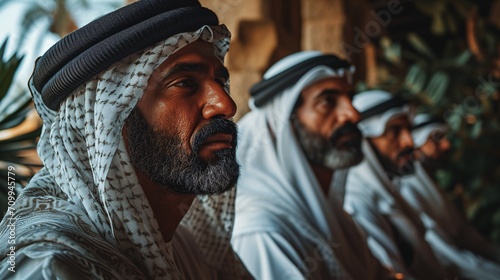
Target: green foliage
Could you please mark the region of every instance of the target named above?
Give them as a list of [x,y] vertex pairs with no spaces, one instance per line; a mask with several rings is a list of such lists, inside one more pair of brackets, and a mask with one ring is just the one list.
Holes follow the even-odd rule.
[[[27,90],[16,90],[12,88],[14,76],[22,59],[15,54],[5,60],[4,59],[7,42],[6,39],[0,48],[0,136],[0,174],[0,217],[3,217],[7,208],[7,202],[9,196],[13,197],[9,191],[13,191],[17,194],[40,166],[39,161],[28,156],[30,152],[34,155],[37,140],[42,127],[38,124],[31,129],[20,134],[11,132],[25,123],[29,113],[33,111],[31,98]],[[9,132],[11,136],[7,136],[1,135]]]
[[[500,145],[500,74],[500,31],[486,24],[486,16],[479,15],[473,22],[472,17],[478,8],[476,3],[468,0],[413,1],[421,13],[431,17],[431,24],[427,34],[408,33],[406,40],[393,42],[390,34],[379,41],[380,52],[378,73],[391,73],[380,78],[377,87],[391,91],[399,90],[416,104],[416,111],[442,115],[451,129],[449,136],[454,149],[448,169],[435,171],[440,184],[448,193],[461,201],[466,215],[479,230],[495,242],[500,243]],[[434,38],[447,38],[444,45],[436,46]],[[475,29],[465,29],[471,22],[475,23]],[[471,40],[481,47],[475,50]]]

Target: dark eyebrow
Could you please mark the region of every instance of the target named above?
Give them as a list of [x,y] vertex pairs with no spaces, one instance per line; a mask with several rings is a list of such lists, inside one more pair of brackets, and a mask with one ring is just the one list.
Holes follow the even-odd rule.
[[325,89],[316,96],[316,98],[320,98],[326,95],[337,95],[344,94],[344,93],[348,95],[348,97],[352,100],[355,94],[355,91],[353,90],[351,90],[346,93],[345,92],[338,89]]
[[[180,73],[191,72],[200,73],[202,74],[207,73],[209,68],[207,64],[203,63],[179,63],[166,70],[161,76],[162,81],[163,80],[173,75]],[[229,73],[226,67],[223,66],[216,70],[216,71],[215,75],[218,77],[222,77],[227,80],[229,77]]]
[[333,95],[337,95],[342,93],[343,92],[337,89],[326,89],[322,91],[317,95],[317,97],[321,97],[321,96],[333,94]]
[[341,90],[337,89],[326,89],[322,91],[314,98],[320,98],[327,95],[337,95],[346,94],[352,99],[355,93],[355,92],[351,90],[352,91],[347,92],[347,93]]
[[178,63],[167,69],[168,70],[163,73],[162,72],[161,78],[164,79],[176,74],[186,72],[206,73],[208,71],[208,67],[206,64],[200,63]]

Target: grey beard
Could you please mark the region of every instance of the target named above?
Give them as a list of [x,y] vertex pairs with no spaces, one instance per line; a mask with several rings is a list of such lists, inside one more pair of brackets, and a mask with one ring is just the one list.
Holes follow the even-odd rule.
[[292,117],[291,120],[293,126],[299,143],[304,152],[307,159],[312,163],[321,165],[334,170],[347,168],[362,162],[363,156],[361,149],[361,133],[359,139],[353,139],[348,142],[342,144],[341,147],[337,147],[331,137],[327,139],[315,133],[308,130],[296,117]]

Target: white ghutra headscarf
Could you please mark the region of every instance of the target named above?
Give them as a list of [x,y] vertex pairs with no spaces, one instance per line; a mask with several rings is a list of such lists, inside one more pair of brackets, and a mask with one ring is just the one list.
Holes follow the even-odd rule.
[[[16,202],[16,252],[33,258],[48,257],[44,264],[43,275],[49,277],[74,278],[133,279],[178,279],[182,278],[174,259],[172,244],[164,241],[155,217],[131,164],[122,137],[122,128],[126,119],[142,96],[152,72],[172,54],[187,45],[199,39],[213,44],[215,52],[222,62],[229,47],[230,33],[223,24],[215,27],[204,26],[196,31],[177,34],[117,62],[82,85],[62,103],[58,111],[51,110],[42,102],[40,93],[30,84],[36,107],[45,124],[38,146],[39,154],[45,166],[31,181]],[[195,199],[181,223],[191,231],[207,265],[218,271],[221,278],[236,279],[246,272],[229,245],[234,216],[234,201],[235,189],[226,193],[215,196],[200,196]],[[1,241],[6,239],[8,232],[4,222],[0,228]],[[6,246],[0,249],[2,256],[6,256]]]
[[[255,233],[279,232],[287,236],[289,241],[294,240],[293,249],[301,255],[289,258],[304,258],[294,260],[294,264],[303,273],[299,276],[291,271],[282,271],[280,276],[284,279],[319,276],[330,279],[365,279],[376,278],[379,268],[367,248],[363,238],[352,220],[342,209],[343,192],[347,170],[336,170],[331,184],[329,198],[325,198],[320,186],[295,135],[290,118],[295,104],[303,89],[314,83],[327,78],[341,77],[347,73],[340,73],[325,65],[318,65],[308,71],[293,84],[275,96],[266,104],[260,108],[253,106],[253,100],[248,101],[253,109],[239,122],[240,134],[237,156],[242,166],[240,179],[238,183],[235,226],[233,244],[239,243],[238,238]],[[269,69],[264,77],[278,73],[307,59],[323,55],[319,52],[307,51],[291,55],[281,61],[275,66]],[[321,255],[321,267],[307,267],[311,252]],[[242,254],[242,258],[251,271],[252,264],[260,260],[246,260]],[[238,254],[243,253],[235,246]],[[304,248],[313,246],[309,250]]]

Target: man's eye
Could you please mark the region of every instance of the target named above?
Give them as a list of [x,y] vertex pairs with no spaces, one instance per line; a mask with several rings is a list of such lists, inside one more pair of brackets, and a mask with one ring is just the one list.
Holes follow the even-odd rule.
[[184,78],[186,79],[180,79],[175,81],[170,84],[170,87],[174,87],[189,88],[193,89],[198,87],[198,84],[196,80],[194,79],[188,78]]
[[321,97],[319,104],[319,105],[324,106],[332,107],[335,106],[336,100],[331,96],[326,96],[322,98]]
[[401,128],[399,127],[392,127],[389,131],[390,135],[394,137],[396,137],[400,134],[401,130]]

